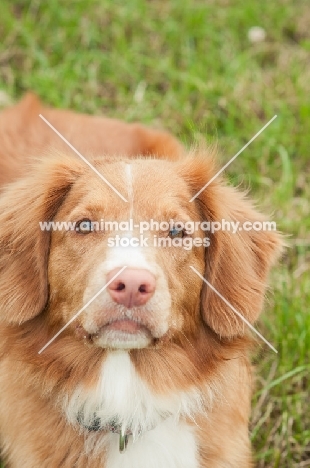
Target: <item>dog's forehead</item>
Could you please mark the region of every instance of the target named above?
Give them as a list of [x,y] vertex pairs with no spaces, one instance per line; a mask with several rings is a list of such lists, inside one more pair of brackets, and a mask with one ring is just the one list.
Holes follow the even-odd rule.
[[178,174],[178,164],[175,162],[163,160],[151,159],[131,159],[118,162],[108,165],[102,163],[99,165],[99,170],[109,175],[110,182],[117,183],[117,181],[121,181],[123,186],[126,187],[130,186],[135,190],[147,190],[157,192],[161,189],[167,191],[172,188],[175,192],[180,188],[184,188],[185,183]]
[[[134,205],[135,210],[141,211],[164,208],[169,211],[177,210],[180,205],[184,206],[190,197],[190,193],[186,183],[178,173],[178,164],[173,162],[153,159],[146,160],[142,159],[136,160],[125,160],[108,163],[97,161],[95,166],[98,171],[109,184],[99,177],[100,176],[90,169],[85,172],[77,181],[72,188],[72,192],[70,197],[86,205],[102,207],[113,207],[114,212],[125,210],[126,206]],[[113,188],[108,185],[111,184]]]

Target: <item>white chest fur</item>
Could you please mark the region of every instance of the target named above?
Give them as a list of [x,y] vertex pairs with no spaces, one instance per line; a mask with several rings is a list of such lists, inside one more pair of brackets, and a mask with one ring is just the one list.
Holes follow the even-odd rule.
[[118,438],[116,434],[111,434],[109,437],[110,441],[107,459],[107,464],[106,468],[198,468],[197,457],[197,449],[194,434],[190,427],[184,423],[177,423],[169,418],[152,430],[148,431],[135,441],[129,440],[128,446],[125,453],[120,454],[118,450]]
[[114,351],[109,353],[103,365],[98,387],[90,391],[79,387],[68,403],[66,410],[68,417],[72,422],[76,421],[77,414],[83,409],[85,423],[91,422],[94,412],[101,420],[103,426],[116,418],[124,428],[129,426],[133,435],[129,437],[128,447],[124,454],[120,454],[118,448],[118,434],[109,433],[103,437],[98,447],[98,436],[94,447],[93,442],[95,437],[90,436],[86,448],[91,449],[92,453],[105,449],[107,462],[106,468],[198,468],[197,455],[197,447],[194,427],[182,420],[182,415],[193,419],[196,412],[202,410],[201,394],[197,391],[183,392],[163,397],[154,394],[148,386],[144,383],[136,372],[126,351]]

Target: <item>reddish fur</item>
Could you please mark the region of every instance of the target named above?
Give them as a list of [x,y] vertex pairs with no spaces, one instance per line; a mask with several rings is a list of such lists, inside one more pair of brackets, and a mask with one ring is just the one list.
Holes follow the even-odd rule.
[[[187,201],[216,173],[212,161],[201,157],[182,158],[182,146],[169,134],[108,119],[84,116],[67,111],[45,109],[34,96],[29,95],[19,104],[0,115],[2,141],[0,165],[1,184],[12,182],[0,197],[0,302],[1,306],[0,385],[2,396],[0,406],[0,435],[4,454],[11,468],[64,467],[102,467],[104,461],[83,455],[83,437],[69,425],[59,409],[58,403],[61,396],[70,395],[81,381],[90,386],[95,383],[105,351],[83,341],[76,332],[76,325],[71,326],[39,356],[38,351],[79,307],[86,279],[102,248],[98,240],[90,237],[86,245],[72,237],[63,238],[63,232],[51,235],[38,229],[38,221],[64,217],[86,197],[90,186],[99,200],[104,199],[115,218],[122,215],[123,203],[76,157],[64,156],[70,151],[59,143],[56,136],[36,117],[40,111],[86,156],[93,155],[93,162],[122,193],[124,183],[116,174],[120,159],[109,156],[133,157],[138,154],[165,157],[171,161],[138,160],[138,169],[141,173],[138,190],[141,217],[164,217],[171,212],[173,200],[186,207],[188,217],[204,220],[259,220],[264,219],[238,191],[226,186],[219,177],[191,205]],[[251,379],[248,353],[251,343],[243,323],[198,277],[189,273],[189,265],[193,264],[221,294],[253,323],[261,311],[268,271],[280,250],[281,242],[279,234],[271,232],[244,232],[235,236],[225,231],[212,236],[210,249],[196,248],[189,256],[183,252],[178,260],[161,252],[158,257],[166,272],[173,300],[172,316],[182,321],[181,330],[171,327],[167,335],[149,348],[130,351],[131,359],[142,378],[159,394],[185,390],[194,385],[199,388],[207,384],[218,389],[221,394],[207,418],[202,414],[196,418],[201,468],[218,468],[225,466],[247,468],[252,467],[248,434],[248,421],[250,409]],[[26,173],[23,159],[38,155],[50,145],[57,146],[56,155],[47,156]],[[70,301],[70,312],[65,316],[59,312],[64,301]],[[101,203],[91,205],[99,220]],[[62,274],[56,267],[62,263]]]
[[38,116],[42,114],[49,122],[57,128],[68,141],[74,140],[75,148],[88,156],[117,155],[125,155],[131,157],[139,155],[150,155],[172,159],[176,159],[183,154],[184,150],[181,144],[171,135],[165,131],[152,129],[137,123],[128,124],[115,119],[80,114],[69,111],[45,107],[34,94],[28,93],[19,103],[12,107],[5,109],[0,115],[0,135],[1,139],[0,154],[0,187],[14,179],[25,171],[25,164],[31,157],[40,155],[50,148],[72,154],[68,147]]

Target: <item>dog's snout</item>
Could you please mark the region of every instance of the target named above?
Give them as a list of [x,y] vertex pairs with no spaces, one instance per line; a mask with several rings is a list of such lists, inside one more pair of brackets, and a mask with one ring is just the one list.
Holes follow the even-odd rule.
[[[108,290],[112,298],[116,303],[121,304],[128,308],[144,305],[153,295],[156,288],[156,280],[152,273],[144,269],[140,269],[126,268],[123,272],[116,277],[108,286]],[[117,273],[120,269],[115,269],[107,274],[107,281],[110,281]]]

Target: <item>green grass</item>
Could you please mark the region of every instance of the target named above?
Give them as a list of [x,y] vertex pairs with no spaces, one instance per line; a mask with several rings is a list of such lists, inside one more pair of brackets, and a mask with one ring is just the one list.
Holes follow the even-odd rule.
[[[280,266],[274,271],[272,279],[273,290],[260,329],[279,351],[277,356],[266,348],[257,359],[259,378],[253,404],[252,436],[258,468],[275,468],[310,467],[310,413],[309,409],[310,331],[310,202],[310,168],[309,145],[310,101],[310,6],[307,0],[255,0],[248,2],[237,0],[129,0],[77,0],[70,2],[27,0],[2,0],[0,26],[0,90],[15,100],[28,89],[32,89],[51,105],[119,117],[128,121],[139,120],[147,124],[168,128],[186,143],[219,140],[223,163],[231,157],[276,113],[279,118],[229,167],[228,174],[233,183],[252,189],[251,194],[267,213],[272,213],[280,229],[289,235],[289,247]],[[264,28],[267,36],[265,42],[250,44],[247,35],[249,28],[257,25]]]

